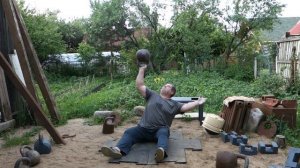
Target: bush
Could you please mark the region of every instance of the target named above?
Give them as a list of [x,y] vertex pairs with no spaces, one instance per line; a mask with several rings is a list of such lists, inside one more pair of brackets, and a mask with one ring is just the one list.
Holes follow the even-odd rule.
[[227,78],[243,81],[252,81],[254,77],[254,75],[253,68],[249,66],[242,66],[238,64],[232,64],[234,65],[229,65],[229,66],[224,72],[224,76]]
[[281,76],[275,74],[271,75],[267,74],[261,74],[261,76],[257,78],[253,84],[255,85],[253,86],[259,90],[264,90],[265,94],[272,94],[276,96],[277,97],[281,97],[285,95],[286,93],[285,81],[284,80]]

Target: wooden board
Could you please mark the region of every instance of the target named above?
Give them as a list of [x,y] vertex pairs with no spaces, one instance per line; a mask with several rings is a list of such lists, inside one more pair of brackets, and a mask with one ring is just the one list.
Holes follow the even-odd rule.
[[13,128],[15,124],[15,120],[13,118],[12,120],[0,123],[0,132],[4,131],[10,128]]
[[24,98],[28,104],[34,112],[34,113],[41,122],[42,126],[44,126],[47,130],[55,142],[59,144],[61,143],[65,144],[65,142],[59,134],[52,124],[44,114],[41,107],[28,90],[17,76],[8,62],[5,58],[3,54],[0,51],[0,65],[3,69],[8,78],[12,81],[12,83],[15,87],[20,93]]

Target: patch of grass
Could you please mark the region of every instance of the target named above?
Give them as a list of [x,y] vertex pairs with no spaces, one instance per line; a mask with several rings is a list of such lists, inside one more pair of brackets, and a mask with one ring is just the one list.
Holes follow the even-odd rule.
[[300,129],[298,128],[294,129],[286,128],[283,132],[283,134],[286,138],[288,144],[294,147],[300,147],[300,140],[299,142],[300,136]]
[[19,145],[27,145],[31,143],[32,141],[31,142],[30,137],[24,136],[20,137],[10,137],[9,139],[5,139],[6,142],[5,142],[3,146],[6,147],[11,147]]
[[99,125],[103,124],[104,120],[104,117],[88,117],[90,118],[86,118],[84,122],[84,124],[86,124],[90,126],[95,125]]
[[119,114],[121,115],[122,122],[132,118],[136,115],[132,112],[128,111],[123,111]]
[[267,121],[272,121],[276,124],[277,128],[277,134],[279,134],[284,135],[288,144],[295,147],[299,147],[300,145],[300,140],[299,142],[300,136],[300,129],[298,128],[292,129],[288,127],[288,123],[284,122],[285,121],[280,120],[273,115],[267,117]]
[[183,121],[190,122],[194,119],[190,116],[192,115],[184,115],[183,120]]
[[29,131],[24,133],[20,136],[16,136],[12,135],[14,133],[12,132],[8,132],[2,135],[5,142],[3,146],[6,147],[11,147],[21,145],[27,145],[31,143],[32,143],[31,138],[32,137],[39,133],[42,128],[40,127],[34,127]]
[[[93,117],[89,117],[85,119],[84,124],[91,125],[89,126],[95,125],[99,125],[104,123],[105,119],[104,117],[95,117],[91,116]],[[121,118],[121,122],[120,124],[124,121],[129,120],[127,119],[131,119],[135,116],[134,115],[132,112],[128,111],[118,111],[118,114],[119,112]],[[115,109],[114,111],[116,111]]]

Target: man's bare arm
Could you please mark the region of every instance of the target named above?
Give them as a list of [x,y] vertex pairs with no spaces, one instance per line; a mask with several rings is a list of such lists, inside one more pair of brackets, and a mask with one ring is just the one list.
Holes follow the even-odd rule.
[[145,69],[148,67],[145,65],[141,67],[139,67],[139,71],[137,76],[136,79],[136,87],[140,94],[144,97],[146,96],[146,87],[144,83],[144,79]]
[[206,100],[206,98],[199,97],[198,100],[191,102],[187,103],[182,106],[180,111],[182,112],[186,112],[192,110],[198,106],[203,104]]

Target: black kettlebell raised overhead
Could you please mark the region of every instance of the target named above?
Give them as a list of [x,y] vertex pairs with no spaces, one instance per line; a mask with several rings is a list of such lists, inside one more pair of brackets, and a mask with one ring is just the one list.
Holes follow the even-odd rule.
[[137,51],[136,54],[138,66],[148,65],[150,60],[150,52],[146,49],[141,49]]

